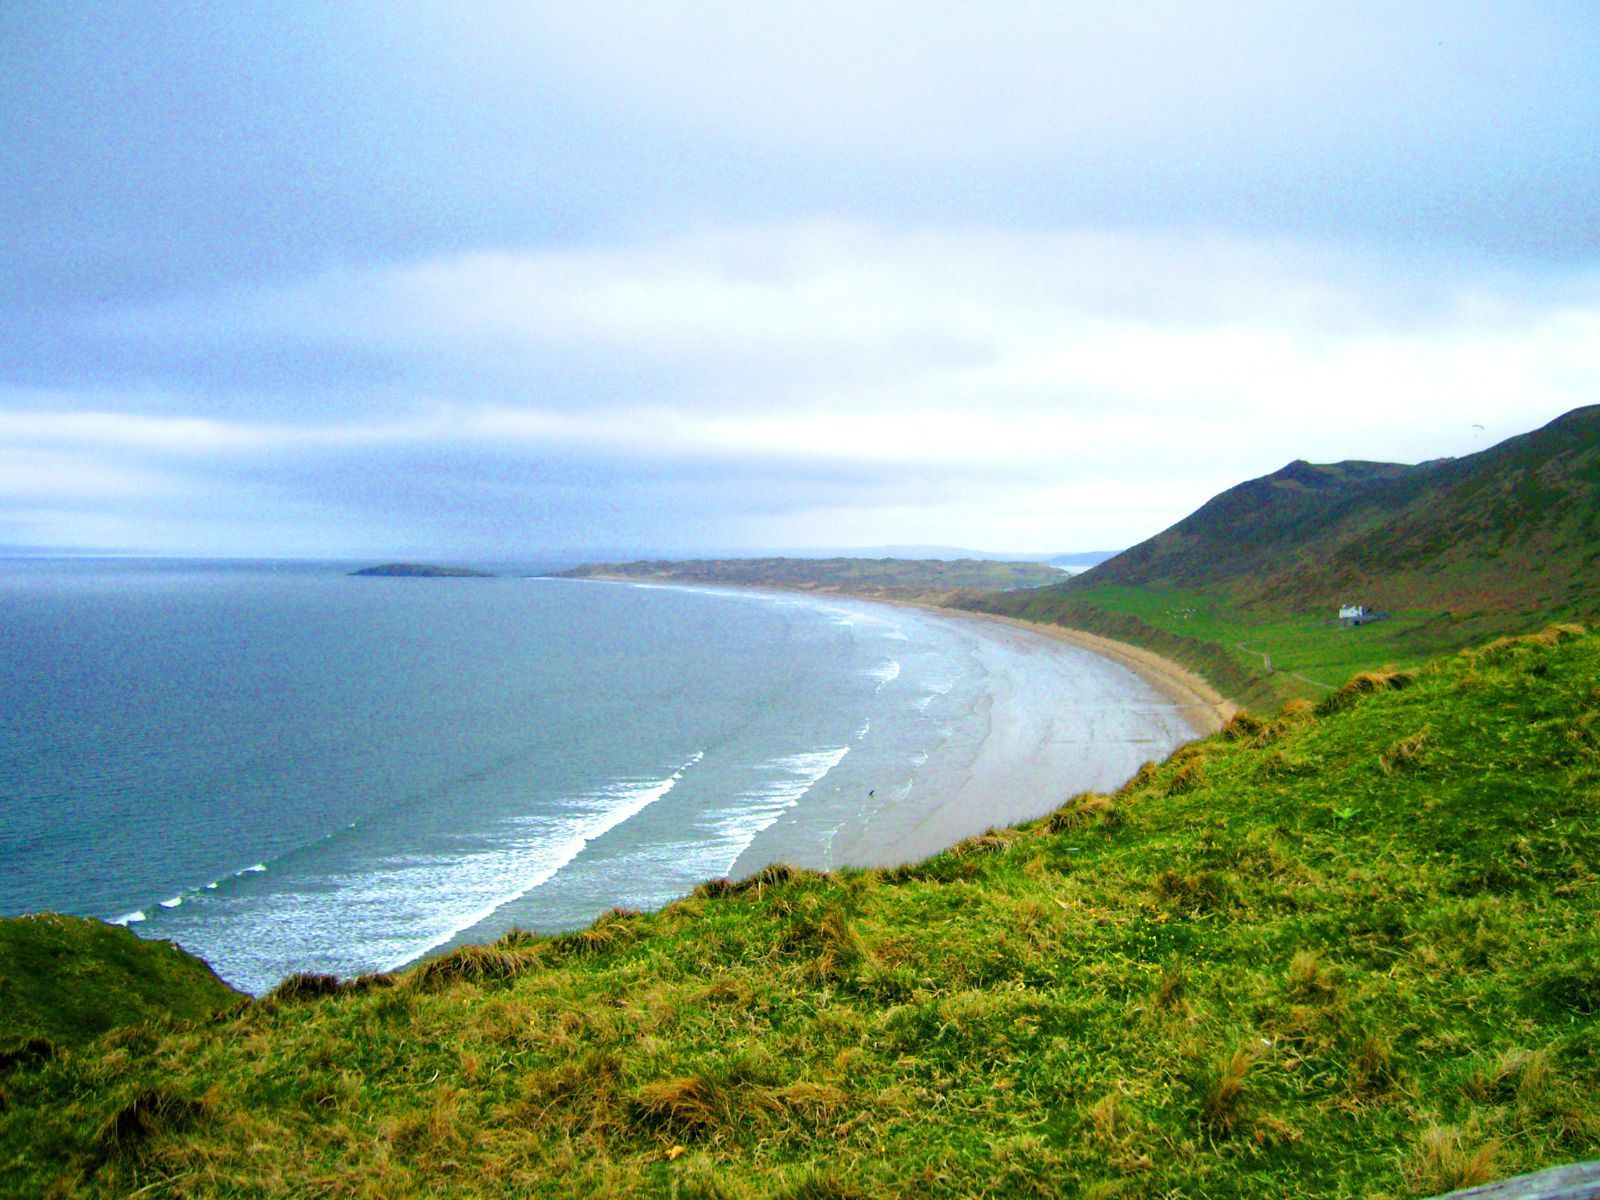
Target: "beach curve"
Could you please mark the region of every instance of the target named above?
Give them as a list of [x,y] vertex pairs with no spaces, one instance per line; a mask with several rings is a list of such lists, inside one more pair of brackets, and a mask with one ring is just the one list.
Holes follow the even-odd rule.
[[909,790],[841,825],[823,857],[791,828],[805,820],[798,811],[752,843],[733,866],[734,877],[746,876],[777,860],[819,869],[892,866],[925,858],[986,830],[1039,818],[1082,791],[1114,791],[1146,761],[1162,759],[1180,745],[1215,731],[1232,715],[1233,706],[1203,680],[1155,654],[1078,631],[905,600],[850,596],[851,601],[910,610],[963,634],[972,649],[984,659],[990,682],[983,715],[986,732],[971,747],[920,767]]

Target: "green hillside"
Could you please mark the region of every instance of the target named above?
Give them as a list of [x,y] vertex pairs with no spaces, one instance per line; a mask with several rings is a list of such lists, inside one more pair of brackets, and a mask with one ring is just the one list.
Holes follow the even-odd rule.
[[82,1046],[112,1028],[159,1018],[191,1019],[209,1017],[245,999],[219,980],[206,965],[167,942],[144,941],[125,928],[57,913],[0,920],[0,1058],[29,1040],[43,1040],[60,1047]]
[[1414,465],[1349,462],[1322,466],[1299,462],[1224,492],[1183,521],[1065,585],[1065,592],[1109,584],[1214,589],[1248,605],[1325,608],[1356,600],[1381,609],[1491,610],[1523,613],[1600,608],[1600,405],[1572,411],[1546,426],[1469,457]]
[[[1354,671],[1385,665],[1414,665],[1436,654],[1538,623],[1600,615],[1600,405],[1572,411],[1543,428],[1466,458],[1408,465],[1355,462],[1321,465],[1298,462],[1224,492],[1169,529],[1071,580],[1027,593],[960,599],[962,606],[1079,628],[1148,647],[1205,674],[1215,686],[1251,707],[1270,707],[1292,697],[1319,698]],[[1389,614],[1381,623],[1347,631],[1334,620],[1341,604],[1359,604]]]
[[1359,676],[1315,706],[1300,701],[1269,721],[1247,717],[1142,773],[1116,796],[1080,796],[1031,826],[993,832],[913,867],[822,876],[772,868],[743,885],[711,884],[655,915],[613,914],[583,932],[457,950],[396,979],[290,981],[278,994],[214,1023],[136,1027],[4,1077],[0,1172],[14,1196],[270,1196],[1011,1197],[1032,1195],[1266,1197],[1419,1196],[1600,1152],[1600,637],[1567,628],[1450,657],[1410,674]]

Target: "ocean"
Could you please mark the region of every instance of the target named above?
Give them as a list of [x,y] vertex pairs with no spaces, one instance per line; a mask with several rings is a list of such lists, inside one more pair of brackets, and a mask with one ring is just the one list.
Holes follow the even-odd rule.
[[48,909],[117,921],[200,955],[229,983],[257,994],[296,970],[349,975],[397,967],[444,946],[490,938],[513,926],[549,932],[582,926],[609,907],[658,908],[705,880],[782,859],[818,868],[892,860],[948,842],[953,820],[973,826],[1040,813],[1080,786],[1109,786],[1191,735],[1180,715],[1133,676],[1089,655],[1006,642],[966,621],[840,598],[505,576],[489,579],[351,578],[347,563],[0,559],[0,916]]

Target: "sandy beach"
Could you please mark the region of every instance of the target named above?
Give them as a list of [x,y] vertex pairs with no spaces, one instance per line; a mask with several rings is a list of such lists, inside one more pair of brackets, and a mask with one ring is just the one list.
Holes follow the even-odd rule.
[[1148,651],[1079,632],[1000,617],[903,604],[960,633],[980,663],[986,681],[978,707],[960,727],[967,732],[940,748],[901,786],[881,788],[822,843],[807,826],[806,802],[756,839],[735,865],[734,876],[746,875],[775,860],[819,869],[892,865],[924,858],[989,828],[1037,818],[1083,790],[1113,791],[1146,761],[1162,759],[1180,744],[1217,730],[1234,708],[1198,676]]
[[999,615],[939,609],[934,611],[956,618],[1005,624],[1086,649],[1127,666],[1163,695],[1178,705],[1199,737],[1219,731],[1238,710],[1238,705],[1220,694],[1201,676],[1147,649],[1083,631],[1052,624],[1042,624]]

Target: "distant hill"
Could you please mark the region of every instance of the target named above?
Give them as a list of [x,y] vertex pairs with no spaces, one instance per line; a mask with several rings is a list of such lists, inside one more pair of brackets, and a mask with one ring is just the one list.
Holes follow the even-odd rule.
[[1060,570],[1043,563],[1012,563],[983,560],[927,560],[847,558],[815,559],[779,557],[767,558],[637,562],[622,564],[591,564],[555,573],[559,577],[628,579],[650,581],[781,588],[902,598],[926,598],[957,591],[995,591],[1037,587],[1061,579]]
[[362,577],[448,578],[491,578],[491,573],[467,568],[396,562],[369,567],[350,572],[351,576]]
[[1060,586],[1069,593],[1111,584],[1213,590],[1247,606],[1328,608],[1345,601],[1379,607],[1518,612],[1600,612],[1600,409],[1599,405],[1574,410],[1542,428],[1462,459],[1442,459],[1414,466],[1354,461],[1323,465],[1297,461],[1272,474],[1226,490],[1176,525]]

